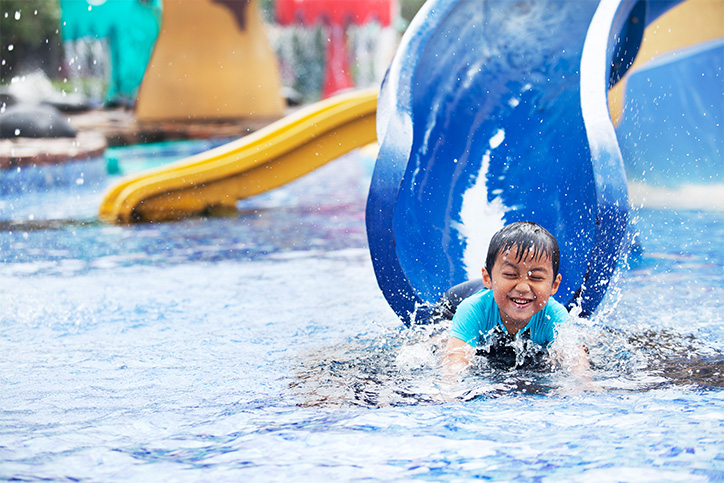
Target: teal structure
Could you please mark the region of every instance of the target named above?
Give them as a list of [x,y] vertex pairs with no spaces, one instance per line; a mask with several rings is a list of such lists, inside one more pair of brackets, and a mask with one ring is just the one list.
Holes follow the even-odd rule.
[[161,0],[107,0],[103,2],[80,0],[60,0],[61,16],[61,33],[64,41],[71,41],[87,37],[108,40],[111,68],[109,84],[105,102],[110,103],[134,104],[142,80],[160,30],[162,9]]

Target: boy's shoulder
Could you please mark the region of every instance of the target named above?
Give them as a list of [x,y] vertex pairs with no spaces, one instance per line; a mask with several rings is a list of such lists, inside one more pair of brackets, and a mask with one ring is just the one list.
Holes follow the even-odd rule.
[[565,320],[569,315],[569,311],[564,305],[558,302],[553,296],[549,297],[546,305],[541,312],[545,314],[549,315],[557,322],[561,319]]
[[463,304],[470,305],[477,305],[488,304],[495,305],[495,299],[494,301],[492,290],[487,288],[482,288],[482,289],[472,294],[464,299],[460,304],[461,307]]
[[456,315],[460,314],[461,315],[465,314],[466,317],[475,316],[485,316],[497,314],[497,306],[493,296],[492,289],[484,288],[463,299],[455,313]]

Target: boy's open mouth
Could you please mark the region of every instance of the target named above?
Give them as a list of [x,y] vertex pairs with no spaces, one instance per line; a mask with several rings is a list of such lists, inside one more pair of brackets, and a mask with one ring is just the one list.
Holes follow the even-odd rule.
[[508,298],[518,307],[521,308],[525,307],[533,302],[534,299],[528,299],[516,297],[512,297]]

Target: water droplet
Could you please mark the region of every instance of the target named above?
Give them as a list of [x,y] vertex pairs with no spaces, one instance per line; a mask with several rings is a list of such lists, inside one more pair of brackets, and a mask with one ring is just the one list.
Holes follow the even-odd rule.
[[489,141],[490,147],[493,149],[497,148],[503,141],[505,138],[505,133],[502,129],[498,129],[498,130]]

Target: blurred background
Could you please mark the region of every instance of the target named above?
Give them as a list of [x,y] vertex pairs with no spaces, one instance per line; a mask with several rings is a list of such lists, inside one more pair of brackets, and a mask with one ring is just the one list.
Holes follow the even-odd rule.
[[[46,77],[50,84],[41,86],[42,81],[36,78],[30,89],[37,95],[50,95],[49,86],[96,106],[133,106],[142,79],[161,27],[163,4],[160,0],[0,0],[0,45],[2,61],[0,67],[0,85],[7,86],[22,76]],[[323,18],[310,18],[311,22],[290,22],[285,25],[279,22],[280,10],[286,2],[293,9],[295,2],[260,0],[249,5],[257,9],[264,23],[268,40],[276,54],[283,86],[290,102],[309,102],[317,100],[323,95],[326,59],[333,27]],[[398,39],[425,0],[398,0],[384,2],[391,10],[391,21],[385,26],[374,18],[364,22],[348,22],[344,27],[344,40],[349,62],[349,76],[357,87],[366,87],[379,83],[396,48]],[[338,4],[352,3],[366,9],[365,2],[328,2],[331,10]]]

